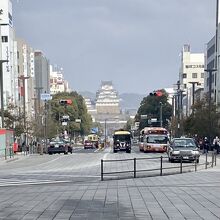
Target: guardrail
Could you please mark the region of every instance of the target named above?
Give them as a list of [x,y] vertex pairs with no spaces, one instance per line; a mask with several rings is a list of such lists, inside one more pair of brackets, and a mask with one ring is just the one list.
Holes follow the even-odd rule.
[[[190,167],[194,167],[194,169],[193,169],[196,173],[198,166],[205,166],[205,169],[207,169],[209,164],[212,167],[216,166],[217,161],[216,154],[217,156],[216,152],[212,152],[211,157],[211,162],[208,161],[208,153],[205,154],[205,162],[203,163],[197,163],[197,157],[194,162],[189,165],[183,165],[183,158],[181,157],[179,166],[174,166],[164,167],[164,159],[168,159],[168,157],[167,156],[153,157],[147,158],[119,159],[113,159],[105,160],[101,159],[101,181],[105,180],[104,179],[104,175],[120,174],[125,173],[133,173],[133,178],[137,178],[137,174],[138,172],[142,172],[159,171],[159,173],[155,175],[160,176],[158,175],[162,176],[164,174],[163,170],[179,169],[179,172],[177,173],[184,173],[183,168]],[[104,172],[104,163],[119,162],[125,162],[128,161],[132,161],[133,163],[133,169],[131,170],[116,171],[110,172]],[[145,169],[137,169],[137,161],[141,161],[139,160],[160,160],[159,164],[160,166],[160,168]],[[191,171],[192,173],[192,170],[190,170]]]
[[4,157],[5,159],[5,160],[9,157],[10,158],[14,157],[14,154],[13,147],[6,147],[8,148],[0,149],[0,155]]

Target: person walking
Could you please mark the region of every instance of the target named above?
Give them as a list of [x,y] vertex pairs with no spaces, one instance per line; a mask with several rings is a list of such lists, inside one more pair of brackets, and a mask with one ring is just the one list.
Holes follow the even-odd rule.
[[213,140],[213,146],[216,151],[217,154],[219,154],[219,152],[220,140],[218,136],[216,136]]
[[208,153],[208,152],[210,148],[210,143],[207,137],[205,137],[203,141],[203,153]]

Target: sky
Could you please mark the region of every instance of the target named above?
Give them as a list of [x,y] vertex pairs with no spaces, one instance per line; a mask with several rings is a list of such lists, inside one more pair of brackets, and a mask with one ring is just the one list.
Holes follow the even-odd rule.
[[41,50],[50,61],[50,63],[63,68],[64,72],[64,78],[68,80],[72,90],[79,91],[87,91],[96,92],[100,87],[102,81],[112,81],[115,88],[120,93],[132,93],[147,94],[153,90],[171,87],[175,84],[178,79],[178,75],[180,64],[180,54],[184,44],[191,44],[191,52],[196,53],[204,52],[208,41],[214,36],[215,32],[216,0],[36,0],[12,0],[14,25],[16,30],[16,36],[25,39],[28,44],[35,49]]

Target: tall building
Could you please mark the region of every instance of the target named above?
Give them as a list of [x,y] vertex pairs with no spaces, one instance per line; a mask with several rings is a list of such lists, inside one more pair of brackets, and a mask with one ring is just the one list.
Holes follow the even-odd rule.
[[68,83],[64,78],[63,73],[63,69],[61,68],[55,67],[51,65],[50,66],[50,94],[52,95],[61,92],[70,92],[70,89]]
[[34,107],[35,101],[34,102],[35,95],[35,91],[34,89],[35,87],[34,59],[34,50],[23,40],[18,38],[16,39],[17,45],[17,62],[18,76],[18,80],[19,90],[18,88],[19,96],[19,103],[20,111],[24,112],[24,108],[25,110],[28,118],[30,118],[34,116]]
[[182,50],[181,57],[181,64],[179,72],[179,83],[180,81],[179,89],[182,90],[184,96],[183,101],[183,113],[186,115],[190,114],[192,110],[191,108],[193,103],[193,101],[195,98],[195,91],[200,88],[204,88],[204,59],[205,61],[204,53],[191,53],[190,46],[191,45],[185,44]]
[[119,99],[117,91],[115,90],[111,81],[102,81],[100,90],[97,91],[96,96],[97,97],[96,104],[97,114],[120,114]]
[[[205,65],[207,70],[210,70],[215,69],[216,50],[215,51],[216,44],[216,40],[215,35],[207,44],[206,56]],[[211,75],[211,81],[209,81],[210,75],[208,72],[206,72],[204,80],[204,91],[205,93],[209,93],[209,88],[211,85],[211,95],[214,101],[218,101],[216,100],[217,96],[216,89],[218,87],[217,82],[217,72],[212,72]]]
[[35,76],[35,82],[36,90],[38,90],[38,97],[40,100],[40,93],[45,93],[43,92],[49,93],[50,91],[49,81],[50,77],[49,72],[49,61],[41,51],[35,51],[34,54],[34,64],[35,70],[34,68]]
[[8,60],[8,62],[7,63],[3,63],[3,82],[4,108],[6,108],[8,104],[12,104],[15,105],[17,100],[16,100],[18,96],[17,91],[17,71],[16,71],[14,63],[15,63],[14,54],[15,50],[14,49],[15,45],[14,38],[13,19],[12,14],[12,4],[10,0],[1,0],[0,3],[0,34],[1,38],[0,42],[1,46],[0,57],[1,60]]

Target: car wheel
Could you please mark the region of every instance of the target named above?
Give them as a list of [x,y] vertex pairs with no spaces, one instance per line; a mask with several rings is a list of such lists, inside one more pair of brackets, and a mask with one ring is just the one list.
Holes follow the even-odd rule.
[[116,153],[117,153],[117,150],[113,149],[113,152]]
[[174,161],[174,160],[170,158],[170,162],[173,163]]
[[126,153],[131,153],[131,152],[130,148],[129,150],[126,150]]
[[48,152],[49,155],[52,155],[52,152]]

